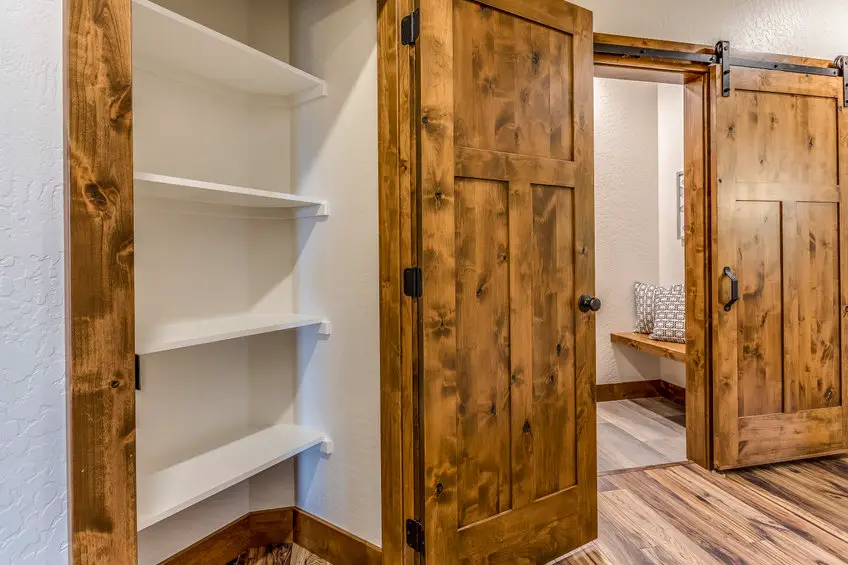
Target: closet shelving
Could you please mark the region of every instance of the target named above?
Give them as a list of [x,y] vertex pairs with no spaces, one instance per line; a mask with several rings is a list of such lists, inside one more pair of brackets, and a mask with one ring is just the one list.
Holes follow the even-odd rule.
[[257,431],[238,440],[146,476],[140,476],[137,483],[138,501],[138,529],[142,530],[275,465],[304,451],[327,441],[323,433],[300,426],[283,424]]
[[217,183],[159,175],[151,173],[138,172],[134,174],[135,198],[149,198],[219,205],[251,209],[259,209],[269,212],[266,218],[298,218],[329,215],[329,207],[327,202],[323,200],[303,197],[291,194],[235,186]]
[[147,0],[133,0],[133,50],[134,64],[145,67],[164,67],[171,71],[186,72],[245,93],[275,96],[292,96],[295,103],[326,95],[326,83],[314,76]]
[[248,313],[238,315],[174,323],[156,327],[142,335],[136,335],[136,354],[143,355],[212,343],[278,331],[316,326],[320,334],[329,335],[329,322],[321,317],[297,314],[258,314]]
[[[288,186],[290,179],[274,159],[238,162],[252,153],[236,151],[252,142],[251,122],[237,123],[246,106],[255,104],[263,129],[256,142],[265,143],[270,128],[282,123],[282,136],[289,135],[287,122],[279,113],[328,93],[326,82],[279,59],[148,0],[133,0],[133,66],[150,74],[136,82],[139,100],[137,148],[144,162],[134,175],[137,206],[136,229],[149,230],[137,236],[137,263],[147,270],[137,274],[146,307],[137,311],[136,352],[141,357],[142,383],[148,383],[146,356],[156,356],[150,367],[156,374],[147,396],[139,396],[138,527],[141,531],[318,445],[328,455],[333,444],[321,431],[298,425],[292,409],[295,363],[286,366],[297,351],[291,338],[255,343],[252,336],[310,328],[316,335],[329,335],[331,323],[322,316],[279,312],[297,306],[289,280],[297,264],[281,266],[280,262],[297,261],[298,252],[293,252],[295,228],[268,228],[268,220],[292,220],[329,216],[329,205],[324,200],[283,192],[249,188],[256,172],[266,187]],[[199,290],[189,309],[179,313],[179,296],[158,307],[157,297],[181,277],[190,282],[180,288]],[[232,136],[232,142],[207,144],[202,130],[194,131],[197,120],[221,120],[220,132]],[[225,3],[206,4],[179,0],[161,0],[162,4],[198,10],[219,10]],[[222,171],[247,185],[225,184],[202,178],[207,170]],[[257,1],[232,0],[228,9],[237,15],[264,5]],[[185,393],[206,386],[207,381],[218,384],[201,394]],[[198,107],[184,89],[197,87]],[[161,106],[170,112],[163,123],[156,114]],[[181,149],[191,153],[186,167],[178,154]],[[243,416],[228,410],[228,401],[241,408]],[[179,378],[181,384],[170,391],[168,381]],[[214,276],[199,273],[213,264]],[[207,358],[222,359],[222,363],[203,363]],[[236,167],[219,167],[227,159]],[[288,152],[287,143],[279,143],[280,151]],[[189,403],[181,415],[180,402]],[[230,301],[225,292],[236,292]],[[284,378],[293,381],[281,388]],[[243,502],[234,511],[243,513]]]

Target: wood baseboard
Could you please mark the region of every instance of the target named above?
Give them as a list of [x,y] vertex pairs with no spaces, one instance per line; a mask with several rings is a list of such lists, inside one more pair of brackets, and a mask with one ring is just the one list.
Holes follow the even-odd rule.
[[250,548],[287,543],[294,543],[334,565],[379,565],[382,559],[381,548],[296,507],[283,508],[249,513],[213,533],[177,554],[163,561],[160,565],[225,565]]
[[659,379],[655,380],[600,384],[596,385],[596,398],[598,402],[603,402],[633,399],[662,397],[685,407],[685,388]]

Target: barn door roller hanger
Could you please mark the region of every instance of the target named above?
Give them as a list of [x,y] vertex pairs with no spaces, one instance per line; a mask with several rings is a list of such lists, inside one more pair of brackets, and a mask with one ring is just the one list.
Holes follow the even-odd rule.
[[733,57],[730,42],[726,41],[721,41],[716,44],[714,51],[697,53],[640,47],[599,43],[594,43],[594,53],[599,54],[636,58],[649,58],[684,61],[700,64],[713,65],[720,65],[722,70],[722,95],[728,98],[731,94],[731,66],[788,72],[812,75],[839,77],[843,79],[845,94],[845,104],[848,108],[848,57],[840,57],[836,59],[833,67],[823,67],[737,57]]

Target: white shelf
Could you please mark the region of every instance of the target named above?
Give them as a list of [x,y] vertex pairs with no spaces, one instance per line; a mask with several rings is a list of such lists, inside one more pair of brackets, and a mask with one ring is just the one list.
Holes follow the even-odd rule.
[[142,355],[222,341],[260,334],[311,326],[319,326],[319,333],[329,333],[329,323],[322,317],[294,314],[246,314],[235,316],[214,318],[169,324],[139,331],[136,340],[136,353]]
[[265,209],[273,213],[272,217],[290,218],[295,217],[326,216],[329,214],[328,205],[324,200],[314,199],[286,193],[282,193],[167,176],[141,172],[136,172],[134,176],[135,195],[140,198],[162,199],[258,209]]
[[305,72],[147,0],[133,0],[133,51],[134,63],[145,67],[159,65],[169,69],[187,72],[240,91],[256,94],[279,96],[293,96],[299,101],[326,94],[326,82]]
[[324,433],[294,425],[279,425],[250,434],[238,440],[208,452],[146,476],[138,476],[138,529],[142,530],[275,465],[325,441]]

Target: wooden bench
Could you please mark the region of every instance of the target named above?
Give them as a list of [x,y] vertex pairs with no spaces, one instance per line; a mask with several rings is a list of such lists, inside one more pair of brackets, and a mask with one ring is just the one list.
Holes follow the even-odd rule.
[[612,333],[610,337],[612,343],[621,344],[646,353],[681,362],[685,362],[686,356],[686,351],[685,344],[672,343],[653,340],[644,334],[629,332],[619,332],[617,333]]

